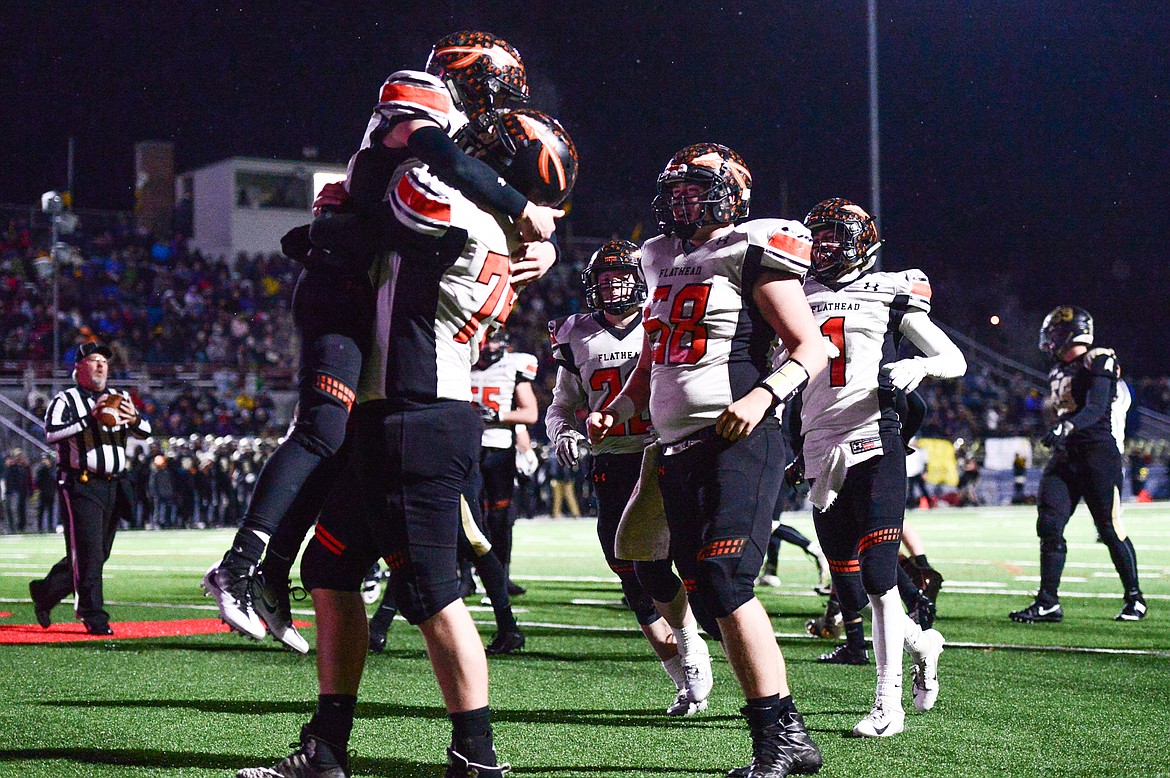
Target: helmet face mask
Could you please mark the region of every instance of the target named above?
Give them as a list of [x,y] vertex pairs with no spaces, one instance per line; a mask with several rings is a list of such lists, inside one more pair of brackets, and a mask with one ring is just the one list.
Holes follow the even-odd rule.
[[1094,339],[1094,326],[1092,317],[1089,312],[1076,306],[1058,306],[1046,316],[1041,327],[1038,348],[1050,359],[1059,360],[1064,351],[1078,344],[1091,346]]
[[812,234],[811,268],[810,275],[825,284],[844,284],[852,281],[871,268],[876,260],[876,253],[881,244],[876,227],[871,216],[859,206],[843,198],[832,198],[816,204],[803,221]]
[[595,252],[581,275],[582,282],[586,291],[586,304],[591,310],[614,314],[623,314],[645,302],[648,294],[647,286],[641,270],[641,251],[634,243],[623,240],[610,240]]
[[527,103],[529,96],[525,67],[518,50],[499,37],[486,32],[462,31],[445,36],[434,45],[426,63],[426,72],[441,78],[448,87],[456,107],[466,115],[473,132],[484,132],[497,122],[499,111],[507,106]]
[[685,240],[691,237],[702,227],[730,224],[748,217],[752,180],[750,172],[740,155],[725,146],[711,143],[701,143],[686,147],[674,155],[658,178],[657,193],[652,205],[659,227],[665,234],[673,234]]
[[495,124],[485,132],[464,134],[461,139],[467,151],[493,167],[512,186],[538,205],[555,206],[567,199],[575,183],[578,166],[577,152],[571,138],[557,120],[540,111],[524,108],[500,113]]

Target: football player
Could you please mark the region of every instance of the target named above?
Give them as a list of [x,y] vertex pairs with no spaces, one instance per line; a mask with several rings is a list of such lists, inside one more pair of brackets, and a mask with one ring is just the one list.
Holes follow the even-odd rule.
[[523,595],[525,590],[510,580],[510,563],[515,513],[510,509],[517,475],[515,425],[535,423],[539,417],[539,410],[532,384],[536,377],[538,362],[533,354],[512,351],[508,348],[509,336],[501,329],[488,339],[471,374],[473,403],[485,423],[480,460],[482,483],[478,500],[482,509],[493,551],[506,571],[508,593],[512,596]]
[[[558,366],[554,395],[546,413],[546,429],[562,467],[577,468],[584,437],[576,428],[577,410],[602,410],[614,398],[634,368],[641,353],[644,336],[640,306],[646,301],[647,289],[640,266],[641,252],[635,244],[624,240],[610,240],[594,253],[581,275],[588,313],[575,314],[549,323],[553,354]],[[705,710],[712,683],[709,652],[687,603],[680,579],[673,572],[670,559],[637,562],[619,558],[614,547],[619,524],[639,478],[644,450],[654,437],[648,414],[643,412],[613,429],[593,450],[590,475],[598,502],[597,534],[607,563],[620,580],[625,600],[676,688],[676,698],[667,709],[668,715],[691,715]],[[670,605],[682,596],[677,620]]]
[[[487,663],[479,633],[459,595],[457,560],[462,495],[479,455],[482,421],[472,406],[470,372],[486,329],[502,323],[512,306],[511,257],[521,241],[517,228],[506,215],[486,212],[419,165],[404,167],[392,185],[391,201],[376,211],[325,214],[314,222],[314,241],[350,242],[380,249],[372,271],[376,302],[374,343],[364,361],[354,417],[353,454],[365,511],[322,518],[302,558],[301,577],[313,600],[317,626],[319,697],[315,715],[302,729],[298,748],[275,767],[241,770],[242,777],[314,775],[347,776],[347,750],[368,642],[366,614],[360,591],[365,574],[379,557],[389,565],[396,606],[409,623],[419,626],[453,728],[447,778],[499,778],[509,768],[497,764],[490,722]],[[567,134],[552,117],[522,108],[503,117],[498,129],[518,151],[510,159],[482,152],[509,182],[532,198],[556,206],[568,194],[576,177],[576,153]],[[419,238],[418,243],[397,239],[393,226],[404,225]]]
[[[289,540],[271,548],[257,574],[253,575],[271,537],[281,525],[310,476],[340,449],[371,329],[372,294],[364,268],[327,262],[314,267],[305,229],[292,231],[282,243],[285,253],[306,262],[293,301],[294,318],[303,342],[296,415],[290,435],[264,465],[232,546],[204,578],[203,587],[215,599],[222,619],[238,632],[260,640],[268,630],[278,641],[303,654],[309,646],[292,624],[289,605],[289,575],[293,560],[336,475],[318,478],[307,502],[290,519]],[[452,138],[459,136],[470,147],[482,133],[497,139],[508,137],[498,129],[503,106],[528,100],[526,73],[519,53],[504,40],[485,32],[461,32],[443,37],[432,49],[425,71],[397,71],[384,84],[359,150],[351,160],[346,185],[328,187],[314,207],[337,207],[343,201],[360,208],[371,208],[385,199],[390,178],[401,164],[413,157],[428,165],[430,172],[480,206],[514,218],[522,234],[539,240],[549,237],[562,210],[536,204],[502,178],[492,166],[462,150]],[[512,279],[519,284],[540,276],[556,260],[553,244],[538,241],[522,247],[523,261],[515,266]]]
[[[791,698],[783,662],[767,613],[754,594],[754,580],[762,565],[783,473],[784,444],[774,406],[791,399],[825,366],[825,349],[799,285],[808,267],[811,239],[800,222],[775,219],[747,220],[752,178],[740,154],[719,144],[699,143],[676,152],[659,177],[653,206],[662,234],[642,245],[642,265],[650,295],[644,315],[644,345],[637,365],[621,392],[606,408],[587,417],[589,436],[594,445],[647,408],[662,446],[660,485],[670,537],[670,550],[700,624],[710,617],[722,633],[724,649],[747,701],[742,709],[752,733],[753,761],[735,773],[759,778],[817,771],[823,760]],[[778,334],[791,356],[775,371],[770,370],[769,355]]]
[[[873,640],[878,679],[874,707],[852,730],[856,736],[881,737],[894,735],[905,729],[901,690],[903,646],[913,656],[914,705],[920,710],[931,709],[938,694],[937,666],[944,640],[936,630],[923,630],[907,616],[897,590],[898,554],[905,508],[906,456],[898,411],[898,391],[911,392],[926,375],[945,378],[961,376],[967,367],[960,351],[929,318],[931,291],[927,277],[919,271],[872,272],[880,242],[875,222],[861,207],[843,198],[831,198],[815,205],[804,221],[812,236],[812,268],[803,288],[830,356],[828,368],[810,381],[801,398],[801,452],[805,474],[810,481],[814,523],[844,612],[860,613],[866,594],[873,611]],[[904,336],[927,356],[897,359],[897,346]]]
[[1009,615],[1014,622],[1058,622],[1064,619],[1058,592],[1067,552],[1063,531],[1080,500],[1085,500],[1101,541],[1106,545],[1124,589],[1124,606],[1115,618],[1119,621],[1136,621],[1146,617],[1147,608],[1139,586],[1135,548],[1122,523],[1120,499],[1124,422],[1131,400],[1127,386],[1120,379],[1120,370],[1114,350],[1094,345],[1094,324],[1090,313],[1080,307],[1064,305],[1056,308],[1043,320],[1038,348],[1054,363],[1049,373],[1052,406],[1056,414],[1056,424],[1041,441],[1052,449],[1052,457],[1043,472],[1038,495],[1037,533],[1040,539],[1041,583],[1033,604]]

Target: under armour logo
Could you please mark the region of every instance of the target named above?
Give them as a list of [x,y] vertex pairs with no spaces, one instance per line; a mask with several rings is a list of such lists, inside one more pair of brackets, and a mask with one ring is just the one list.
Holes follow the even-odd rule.
[[864,290],[871,291],[877,291],[879,288],[879,284],[875,282],[866,282],[860,287]]

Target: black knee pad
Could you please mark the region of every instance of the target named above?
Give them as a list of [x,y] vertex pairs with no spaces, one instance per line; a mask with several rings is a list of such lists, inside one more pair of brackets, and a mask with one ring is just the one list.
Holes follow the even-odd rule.
[[718,641],[722,640],[721,630],[719,626],[713,600],[708,594],[700,590],[688,589],[688,601],[696,621],[703,630],[714,639]]
[[755,597],[754,582],[763,562],[763,555],[749,537],[721,538],[712,541],[699,550],[697,557],[697,573],[702,590],[710,596],[710,603],[716,617],[724,618]]
[[682,583],[675,573],[669,560],[659,560],[655,561],[634,561],[634,568],[641,587],[653,600],[664,603],[672,602],[677,595]]
[[340,554],[326,546],[317,536],[310,541],[302,557],[300,569],[302,584],[306,590],[323,589],[348,592],[359,592],[366,573],[376,559],[376,554],[359,554],[348,549]]
[[616,560],[610,563],[610,568],[619,578],[624,596],[628,606],[635,615],[639,624],[644,626],[652,623],[660,617],[653,603],[640,584],[632,561]]
[[[348,406],[335,396],[321,392],[310,393],[302,392],[299,401],[293,429],[290,438],[306,449],[324,458],[330,457],[337,453],[344,442],[349,414]],[[352,401],[352,390],[328,376],[319,373],[317,379],[332,382],[348,391]]]
[[868,594],[879,596],[897,586],[898,558],[898,550],[900,543],[901,532],[899,527],[886,527],[871,532],[862,537],[859,545],[860,549],[859,556],[861,581],[864,589]]
[[856,618],[868,602],[868,597],[862,582],[860,573],[855,570],[850,572],[831,571],[831,576],[834,589],[843,615],[847,621]]

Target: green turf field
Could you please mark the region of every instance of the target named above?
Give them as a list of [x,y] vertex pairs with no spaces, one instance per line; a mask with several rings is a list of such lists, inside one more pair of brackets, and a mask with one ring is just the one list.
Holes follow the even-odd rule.
[[[1114,623],[1121,602],[1117,578],[1083,508],[1068,527],[1069,557],[1062,594],[1066,620],[1057,625],[1016,625],[1006,618],[1008,611],[1027,605],[1039,579],[1033,508],[951,509],[910,514],[928,544],[932,563],[946,575],[937,625],[949,641],[941,663],[942,692],[935,710],[915,713],[906,690],[907,730],[895,738],[868,742],[845,736],[873,702],[874,668],[821,666],[814,660],[829,644],[802,636],[803,623],[824,605],[811,591],[815,569],[797,548],[782,547],[783,589],[760,591],[784,647],[796,700],[825,756],[824,776],[1170,775],[1170,508],[1164,505],[1128,507],[1125,520],[1138,548],[1140,573],[1152,615],[1141,623]],[[0,647],[0,675],[6,692],[0,710],[0,773],[24,776],[229,776],[242,766],[267,764],[282,757],[311,711],[316,691],[313,659],[227,634]],[[716,684],[707,713],[683,721],[662,715],[675,690],[618,600],[621,592],[601,557],[591,521],[519,521],[513,575],[530,590],[515,602],[530,641],[522,654],[490,659],[496,742],[519,776],[716,776],[750,758],[746,728],[737,710],[742,700],[725,660],[716,659]],[[449,729],[416,629],[398,620],[385,654],[369,658],[353,739],[355,776],[439,776]],[[106,597],[116,631],[119,622],[208,617],[214,609],[197,585],[205,569],[223,553],[230,536],[226,531],[122,532],[106,570]],[[34,622],[26,581],[40,576],[64,551],[61,536],[2,536],[0,540],[0,611],[10,612],[0,625]],[[493,632],[489,610],[475,610],[486,638]],[[796,514],[791,522],[811,536],[809,515]],[[53,617],[66,620],[69,607],[60,606]]]

